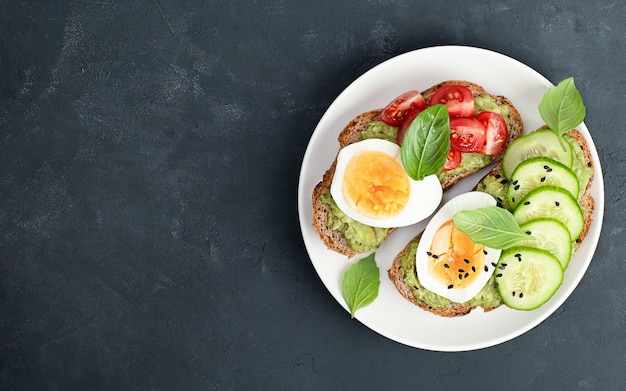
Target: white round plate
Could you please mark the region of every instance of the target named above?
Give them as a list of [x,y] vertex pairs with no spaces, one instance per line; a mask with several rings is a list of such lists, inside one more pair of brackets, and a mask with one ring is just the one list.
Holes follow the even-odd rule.
[[[527,132],[543,125],[537,107],[543,96],[552,83],[533,69],[509,57],[488,50],[461,46],[441,46],[417,50],[400,55],[382,63],[365,73],[345,89],[330,106],[321,119],[312,136],[305,153],[300,174],[298,193],[299,217],[303,239],[314,268],[333,297],[348,311],[341,293],[341,280],[346,269],[364,256],[359,256],[349,259],[327,249],[312,227],[312,191],[334,159],[338,151],[337,135],[351,119],[362,112],[383,107],[395,97],[410,89],[424,90],[442,81],[455,79],[471,81],[483,86],[489,93],[507,96],[520,112]],[[547,303],[534,311],[518,311],[502,306],[488,313],[478,309],[465,316],[453,318],[439,317],[423,310],[404,299],[386,275],[394,256],[401,251],[411,238],[424,229],[425,222],[397,230],[376,252],[376,261],[379,268],[381,283],[378,296],[372,304],[357,311],[356,318],[375,332],[400,343],[421,349],[437,351],[464,351],[484,348],[510,340],[533,328],[553,313],[569,296],[581,280],[591,261],[600,236],[604,207],[604,183],[597,152],[586,125],[577,127],[586,138],[593,156],[596,171],[590,194],[595,198],[594,222],[587,238],[572,258],[561,287]],[[470,190],[488,169],[484,170],[460,182],[444,194],[442,204],[455,195]]]

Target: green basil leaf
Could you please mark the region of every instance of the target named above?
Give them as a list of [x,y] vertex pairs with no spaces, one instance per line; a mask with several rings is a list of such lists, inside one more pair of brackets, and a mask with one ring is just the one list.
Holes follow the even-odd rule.
[[350,310],[352,319],[357,310],[370,304],[378,295],[380,282],[379,271],[375,261],[375,255],[372,253],[351,266],[344,274],[342,282],[342,294]]
[[585,117],[586,109],[583,103],[582,97],[575,85],[573,77],[571,77],[562,81],[547,91],[538,107],[540,115],[547,126],[557,134],[564,150],[565,150],[563,135],[576,127],[582,123]]
[[401,146],[401,161],[408,175],[415,180],[421,180],[430,175],[439,173],[443,167],[446,161],[450,146],[450,132],[449,117],[447,109],[444,104],[437,104],[426,109],[419,114],[408,127]]
[[456,228],[468,235],[474,242],[480,244],[497,249],[506,249],[511,247],[522,241],[526,241],[530,238],[525,232],[521,230],[513,215],[508,211],[502,208],[495,206],[466,211],[461,211],[456,213],[453,218]]

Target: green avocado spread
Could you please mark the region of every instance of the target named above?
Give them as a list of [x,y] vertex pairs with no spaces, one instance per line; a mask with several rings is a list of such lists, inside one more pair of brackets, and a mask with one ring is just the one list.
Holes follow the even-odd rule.
[[389,141],[396,142],[398,130],[398,128],[388,125],[383,122],[379,120],[375,120],[370,122],[365,130],[361,134],[361,140],[376,138],[380,139],[384,139]]
[[477,184],[476,189],[479,191],[487,193],[493,196],[497,200],[497,205],[504,208],[504,209],[511,210],[508,204],[507,198],[508,182],[503,173],[500,167],[499,170],[492,175],[489,175],[485,177]]
[[585,162],[585,158],[583,150],[573,137],[566,134],[565,137],[572,146],[574,157],[571,169],[576,175],[579,180],[580,188],[580,192],[578,196],[579,200],[581,198],[585,191],[587,184],[592,177],[594,172],[592,167],[588,167]]
[[371,227],[356,221],[352,219],[343,213],[332,198],[329,191],[321,195],[321,201],[330,206],[327,224],[329,228],[342,232],[346,238],[349,244],[355,251],[362,252],[366,252],[377,248],[387,236],[388,232],[388,228],[381,228]]
[[[328,217],[328,227],[340,231],[346,238],[351,247],[356,251],[363,252],[378,248],[387,235],[388,229],[370,227],[354,220],[343,213],[336,205],[329,192],[321,196],[321,201],[330,206],[331,210]],[[448,177],[469,170],[485,167],[492,162],[492,156],[475,153],[463,153],[461,163],[456,169],[437,174],[441,182],[445,181]],[[398,128],[386,124],[378,119],[369,123],[367,127],[361,134],[361,140],[376,138],[396,142]],[[499,106],[491,96],[486,95],[474,97],[476,112],[487,110],[499,112],[509,125],[508,106]]]
[[[417,249],[419,242],[419,238],[415,238],[410,242],[408,251],[403,256],[400,261],[403,278],[404,282],[411,288],[416,299],[421,303],[428,306],[436,308],[450,308],[453,304],[453,302],[424,288],[421,284],[417,276],[415,264]],[[480,292],[466,303],[460,303],[471,306],[481,306],[485,308],[493,308],[498,307],[502,303],[500,295],[494,285],[493,275]]]

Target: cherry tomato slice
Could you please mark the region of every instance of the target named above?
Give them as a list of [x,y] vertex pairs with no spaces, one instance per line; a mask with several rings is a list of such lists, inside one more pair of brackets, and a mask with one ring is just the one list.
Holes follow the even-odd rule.
[[385,123],[392,126],[400,126],[407,113],[415,110],[420,111],[424,110],[426,107],[426,102],[420,93],[415,90],[411,90],[404,93],[396,98],[383,109],[380,115],[380,119]]
[[482,122],[485,127],[485,144],[480,153],[488,155],[497,155],[501,153],[505,146],[508,138],[508,127],[503,117],[498,113],[490,111],[482,111],[475,117],[478,121]]
[[402,142],[405,134],[409,126],[421,111],[419,110],[414,110],[407,113],[399,127],[397,135],[397,144],[402,146]]
[[462,158],[462,154],[459,150],[450,149],[449,153],[448,154],[446,162],[443,167],[442,171],[449,171],[459,166],[461,162]]
[[434,92],[429,101],[430,106],[440,103],[445,104],[448,110],[450,117],[473,117],[475,111],[473,94],[467,87],[460,85],[449,85],[440,88]]
[[484,147],[485,139],[485,128],[482,122],[473,117],[471,118],[464,117],[462,118],[451,118],[450,121],[451,134],[450,135],[451,149],[455,149],[462,152],[478,152]]

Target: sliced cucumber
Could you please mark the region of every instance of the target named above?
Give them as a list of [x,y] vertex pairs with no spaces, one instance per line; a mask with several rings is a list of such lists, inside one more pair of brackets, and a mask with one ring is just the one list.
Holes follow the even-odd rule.
[[563,278],[563,270],[557,258],[545,250],[529,247],[520,246],[511,248],[503,251],[495,271],[495,281],[503,301],[509,307],[520,310],[531,310],[540,306],[549,300],[561,285]]
[[522,246],[529,246],[545,250],[549,252],[557,258],[561,264],[564,271],[567,268],[572,254],[572,242],[569,231],[565,225],[559,221],[551,218],[541,218],[527,221],[519,227],[532,238],[519,244]]
[[584,218],[579,204],[575,198],[566,190],[562,188],[554,186],[545,186],[533,190],[524,197],[513,211],[513,215],[519,224],[522,224],[533,219],[546,217],[558,220],[565,224],[568,229],[572,241],[577,239],[582,232],[584,225]]
[[574,197],[578,197],[579,191],[579,183],[576,174],[569,168],[563,164],[553,159],[545,157],[536,157],[525,160],[518,165],[511,176],[508,188],[507,195],[509,205],[514,209],[524,196],[536,188],[543,186],[551,185],[561,187],[569,191]]
[[503,171],[508,180],[510,179],[515,169],[521,162],[530,158],[542,156],[551,158],[560,162],[568,167],[572,167],[573,158],[572,149],[570,143],[565,141],[566,150],[563,150],[556,134],[552,131],[548,129],[537,130],[521,137],[514,141],[506,150],[503,156],[502,163]]

